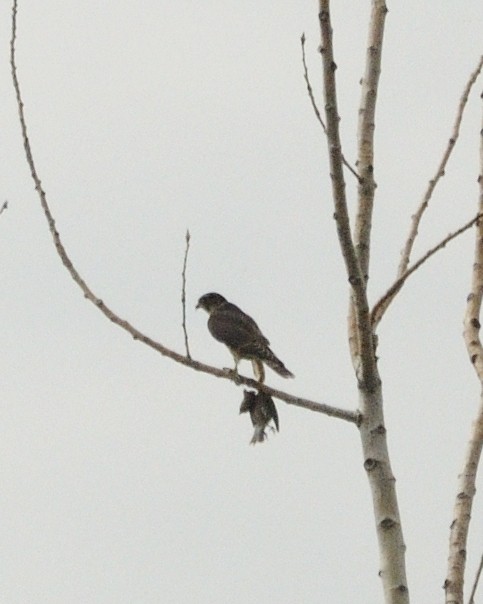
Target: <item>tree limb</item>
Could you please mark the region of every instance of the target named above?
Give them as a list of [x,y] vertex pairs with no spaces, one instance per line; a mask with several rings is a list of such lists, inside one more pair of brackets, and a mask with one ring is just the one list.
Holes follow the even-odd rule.
[[114,312],[92,291],[74,266],[63,245],[52,214],[35,165],[28,135],[24,111],[24,105],[21,94],[15,59],[15,49],[17,22],[17,0],[14,0],[12,12],[12,33],[10,45],[10,61],[13,83],[16,96],[22,136],[27,162],[52,236],[55,247],[60,258],[72,278],[82,291],[87,299],[91,302],[112,322],[128,332],[134,339],[139,341],[176,362],[196,370],[219,378],[231,380],[238,385],[242,384],[262,391],[289,404],[307,409],[356,424],[360,423],[360,413],[342,409],[285,393],[246,377],[234,374],[232,370],[221,369],[207,365],[169,349],[163,345],[144,334]]
[[[467,300],[467,305],[464,320],[464,338],[468,354],[480,384],[480,402],[476,417],[472,425],[469,442],[468,442],[462,471],[458,477],[457,493],[454,506],[454,518],[451,524],[447,575],[444,585],[446,596],[446,604],[463,604],[463,591],[466,562],[466,549],[473,502],[476,491],[475,482],[483,444],[483,348],[480,338],[480,319],[483,294],[483,220],[477,223],[471,290]],[[483,119],[480,134],[479,198],[478,207],[479,212],[483,214]]]
[[375,116],[379,79],[381,71],[381,61],[385,18],[388,11],[384,0],[373,0],[367,46],[365,71],[361,84],[361,98],[359,108],[358,143],[358,156],[357,165],[360,181],[358,192],[358,208],[354,232],[354,239],[357,256],[359,260],[364,279],[368,279],[370,252],[370,242],[373,208],[376,185],[374,178],[374,146]]
[[482,214],[478,214],[455,232],[451,233],[436,245],[425,253],[419,260],[391,285],[385,293],[374,306],[371,314],[371,318],[374,332],[386,311],[409,277],[427,261],[432,256],[447,245],[451,241],[473,226],[482,216]]
[[[385,20],[387,9],[384,0],[372,0],[372,7],[369,25],[365,70],[361,83],[361,97],[359,107],[358,140],[358,156],[357,165],[359,173],[359,179],[357,213],[354,231],[354,242],[356,254],[359,261],[364,282],[367,283],[369,276],[370,246],[373,208],[376,185],[374,178],[374,146],[375,114],[378,88],[381,69],[382,46]],[[349,335],[349,341],[353,362],[360,352],[361,344],[354,328],[356,321],[354,305],[350,305],[348,321]]]
[[400,277],[405,273],[410,262],[410,257],[414,243],[418,234],[418,229],[423,215],[428,206],[433,193],[438,183],[445,173],[446,166],[458,139],[463,115],[471,89],[478,77],[483,67],[483,55],[482,55],[475,70],[472,72],[461,96],[452,132],[440,163],[433,178],[429,182],[420,204],[417,210],[411,219],[411,227],[403,249],[401,252],[401,258],[396,277]]

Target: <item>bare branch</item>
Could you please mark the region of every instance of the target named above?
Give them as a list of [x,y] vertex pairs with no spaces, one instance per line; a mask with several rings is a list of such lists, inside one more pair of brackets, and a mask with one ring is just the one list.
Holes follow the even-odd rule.
[[474,597],[475,596],[479,581],[483,568],[483,556],[482,554],[475,578],[470,596],[468,603],[469,604],[475,604]]
[[2,205],[0,209],[0,214],[2,214],[8,207],[8,202],[6,199]]
[[[462,470],[458,477],[457,493],[453,512],[454,516],[450,529],[449,550],[447,576],[444,585],[447,604],[463,604],[463,591],[466,561],[467,542],[473,502],[476,491],[476,479],[483,443],[483,348],[480,338],[480,319],[483,296],[483,220],[477,223],[471,289],[470,293],[467,298],[467,303],[464,321],[464,338],[470,361],[474,368],[481,386],[479,407],[471,429]],[[480,141],[479,192],[478,211],[483,214],[483,118],[480,133]]]
[[[327,130],[319,109],[316,103],[312,87],[310,81],[308,72],[308,68],[306,63],[305,44],[306,39],[304,34],[302,34],[301,39],[302,56],[302,60],[304,71],[304,79],[306,83],[308,95],[316,117],[322,128],[325,135],[327,135]],[[360,181],[359,174],[358,176],[357,172],[345,158],[342,154],[342,162],[355,177]]]
[[191,358],[189,347],[188,335],[186,325],[186,275],[187,263],[190,241],[190,234],[188,229],[186,232],[186,245],[183,265],[182,276],[182,294],[181,298],[182,304],[182,324],[184,336],[186,355],[189,358]]
[[456,231],[448,235],[436,245],[425,253],[420,259],[389,287],[385,294],[375,304],[371,313],[371,318],[374,331],[388,308],[409,277],[427,261],[432,256],[447,245],[451,241],[472,227],[483,215],[480,213]]
[[[354,242],[356,255],[359,261],[363,279],[366,284],[369,276],[370,242],[374,198],[376,185],[374,179],[374,145],[375,115],[378,85],[381,68],[382,45],[385,20],[387,10],[384,0],[373,0],[368,36],[365,71],[361,84],[361,97],[359,107],[358,142],[358,156],[357,165],[359,172],[359,179],[357,213],[354,234]],[[354,366],[357,367],[361,346],[358,333],[355,327],[357,322],[354,306],[350,304],[348,322],[349,345]]]
[[409,233],[403,249],[401,252],[401,258],[396,277],[400,277],[405,273],[410,262],[410,257],[414,243],[418,234],[418,229],[423,215],[428,206],[433,193],[438,183],[445,173],[446,166],[458,139],[463,115],[471,89],[476,81],[483,67],[483,55],[482,55],[475,70],[471,73],[460,100],[452,132],[440,163],[433,178],[429,181],[427,189],[417,210],[411,219],[411,225]]
[[369,312],[366,295],[366,286],[356,254],[351,234],[345,189],[345,181],[342,166],[342,153],[339,126],[340,118],[338,112],[335,72],[337,67],[334,59],[329,0],[319,0],[319,18],[322,44],[320,49],[322,58],[328,147],[332,187],[332,193],[335,209],[334,217],[336,221],[338,238],[345,263],[353,301],[357,328],[357,355],[360,362],[354,364],[360,372],[358,378],[370,388],[377,374]]
[[367,44],[365,74],[362,79],[361,88],[361,98],[359,108],[358,143],[358,154],[357,167],[359,172],[360,182],[358,190],[358,208],[354,232],[354,240],[356,252],[364,279],[368,279],[370,253],[370,241],[373,206],[376,184],[374,178],[374,146],[375,116],[379,79],[381,71],[381,60],[385,18],[388,11],[384,0],[372,0],[372,7]]
[[168,348],[144,334],[114,312],[91,290],[74,266],[63,245],[38,175],[34,161],[30,143],[28,136],[23,103],[17,73],[15,55],[17,0],[14,0],[12,14],[12,29],[10,61],[13,81],[17,102],[23,142],[27,161],[41,203],[58,255],[72,278],[83,292],[85,297],[97,307],[109,320],[129,333],[134,339],[139,341],[176,362],[201,372],[232,381],[238,385],[242,384],[262,391],[289,404],[304,408],[346,421],[358,425],[360,421],[359,413],[316,402],[280,391],[246,377],[234,374],[232,370],[221,369],[213,367],[192,359],[189,355],[184,356]]

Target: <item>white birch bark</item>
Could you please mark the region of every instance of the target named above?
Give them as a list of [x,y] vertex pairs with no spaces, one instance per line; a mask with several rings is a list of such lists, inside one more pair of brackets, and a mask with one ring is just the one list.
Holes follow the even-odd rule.
[[373,178],[373,137],[375,105],[380,64],[380,57],[384,17],[387,10],[383,1],[374,0],[369,36],[368,63],[365,76],[367,83],[363,90],[362,103],[364,107],[360,129],[360,151],[363,162],[360,169],[359,205],[355,231],[356,246],[352,238],[347,208],[342,160],[343,156],[340,138],[335,75],[336,67],[333,51],[329,0],[319,0],[319,16],[322,43],[321,48],[324,84],[324,101],[332,188],[338,237],[350,285],[349,340],[360,396],[361,419],[359,426],[364,458],[364,464],[371,490],[380,558],[379,574],[383,584],[385,604],[407,604],[409,600],[405,569],[405,549],[395,487],[395,480],[390,465],[383,414],[381,382],[377,367],[374,335],[367,300],[366,287],[369,264],[369,254],[371,219],[375,186]]

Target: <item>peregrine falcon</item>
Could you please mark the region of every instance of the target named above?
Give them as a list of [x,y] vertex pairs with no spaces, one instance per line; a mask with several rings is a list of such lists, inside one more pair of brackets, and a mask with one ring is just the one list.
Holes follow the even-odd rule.
[[241,359],[251,360],[255,376],[259,382],[263,382],[265,376],[263,363],[265,363],[278,374],[286,378],[294,376],[275,355],[270,348],[268,339],[263,335],[255,321],[236,306],[217,293],[207,293],[200,298],[196,308],[202,308],[209,313],[208,328],[212,336],[217,340],[225,344],[229,349],[235,360],[235,372],[238,372],[238,364]]
[[257,392],[244,390],[244,397],[240,409],[240,414],[246,412],[250,413],[251,420],[255,430],[252,438],[249,444],[255,444],[258,442],[263,442],[266,438],[265,429],[272,419],[274,423],[276,430],[279,431],[279,422],[277,410],[272,398],[268,394],[261,392]]

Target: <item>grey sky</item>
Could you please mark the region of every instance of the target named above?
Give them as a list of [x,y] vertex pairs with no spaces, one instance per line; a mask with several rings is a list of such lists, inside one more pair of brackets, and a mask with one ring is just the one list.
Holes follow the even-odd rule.
[[[2,602],[10,604],[252,603],[381,602],[372,509],[355,428],[343,422],[277,403],[282,431],[260,446],[248,447],[252,432],[249,417],[237,415],[243,389],[183,368],[149,350],[108,322],[82,295],[57,258],[24,160],[8,66],[10,2],[2,1],[0,24],[1,201],[9,199],[9,210],[0,216],[2,359],[0,435]],[[228,351],[209,336],[205,314],[193,309],[200,294],[217,290],[254,317],[296,379],[288,382],[267,370],[267,382],[290,392],[342,407],[356,408],[357,395],[346,344],[347,287],[334,229],[325,142],[309,105],[302,76],[299,37],[304,30],[313,86],[320,98],[317,3],[303,0],[227,2],[79,2],[22,0],[19,7],[18,66],[33,151],[61,236],[78,270],[101,299],[143,332],[182,353],[180,289],[185,230],[193,234],[188,271],[188,327],[193,357],[223,367],[233,363]],[[454,491],[479,388],[466,357],[461,331],[472,260],[472,232],[450,245],[411,280],[380,326],[380,353],[390,446],[408,549],[408,575],[413,601],[441,602]],[[451,129],[460,94],[481,53],[482,0],[389,2],[377,125],[376,159],[377,201],[370,287],[373,302],[393,280],[411,215],[436,167]],[[416,257],[476,213],[481,79],[469,102],[458,147],[421,228]],[[338,1],[334,7],[335,42],[345,156],[353,160],[369,2]],[[482,503],[476,498],[469,554],[469,578],[482,552]],[[348,193],[354,208],[354,182],[348,176]]]

